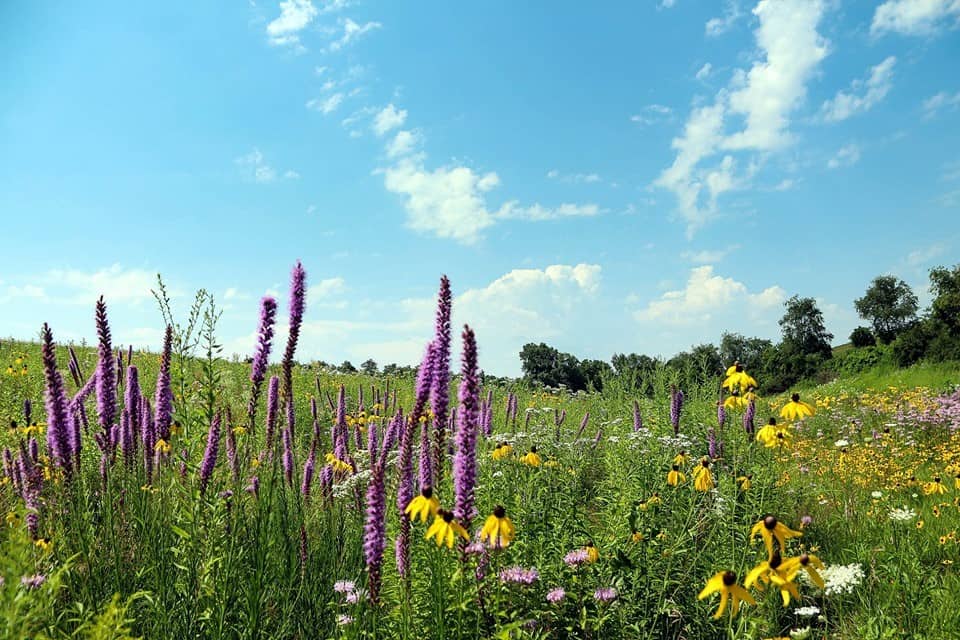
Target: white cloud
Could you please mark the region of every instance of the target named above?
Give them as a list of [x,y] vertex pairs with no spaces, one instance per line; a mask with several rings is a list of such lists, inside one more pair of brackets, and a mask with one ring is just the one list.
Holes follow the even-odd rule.
[[871,68],[869,76],[865,81],[858,79],[852,83],[849,91],[839,91],[835,97],[824,102],[821,108],[821,117],[828,122],[836,122],[844,120],[858,113],[865,112],[881,101],[888,93],[892,87],[893,70],[896,62],[896,56],[889,56],[879,64]]
[[316,284],[308,286],[307,299],[312,302],[315,302],[323,299],[337,297],[346,291],[346,286],[344,278],[340,277],[323,279]]
[[[694,108],[688,118],[682,136],[673,139],[672,146],[677,152],[673,164],[662,172],[654,184],[672,191],[677,198],[679,214],[686,223],[688,237],[716,214],[718,197],[725,192],[745,186],[760,164],[755,159],[749,162],[744,175],[735,174],[736,158],[726,154],[714,168],[701,168],[700,163],[721,151],[736,152],[772,152],[789,145],[794,140],[789,130],[790,116],[802,103],[806,96],[806,84],[827,52],[827,43],[816,30],[825,10],[823,0],[761,0],[753,11],[760,23],[754,34],[762,57],[754,62],[749,71],[738,70],[728,87],[718,92],[712,104]],[[731,134],[726,134],[727,120],[736,116],[743,116],[744,128]]]
[[570,203],[565,203],[553,208],[544,207],[538,203],[528,207],[522,207],[515,201],[511,201],[504,204],[494,217],[498,219],[521,219],[533,221],[539,221],[550,220],[568,217],[589,217],[598,215],[601,211],[596,204],[586,204],[582,205]]
[[718,36],[723,34],[730,30],[735,24],[742,14],[737,0],[729,0],[726,7],[723,17],[714,17],[707,21],[705,25],[705,32],[707,36]]
[[851,166],[857,163],[861,156],[860,147],[856,144],[851,143],[840,148],[828,162],[827,167],[831,169],[836,169],[842,167]]
[[[278,172],[271,166],[267,162],[263,154],[258,148],[254,148],[251,152],[239,157],[234,160],[235,164],[239,167],[245,178],[254,182],[261,184],[265,184],[275,182],[278,176]],[[299,173],[293,170],[285,170],[281,176],[285,179],[297,179],[300,177]]]
[[546,177],[553,180],[558,180],[562,182],[573,183],[595,183],[603,181],[599,174],[595,173],[582,173],[564,174],[555,168],[547,172]]
[[328,45],[328,50],[335,52],[340,50],[356,39],[371,31],[375,30],[383,26],[381,23],[373,21],[365,23],[361,25],[349,18],[345,18],[340,22],[343,29],[342,36]]
[[299,37],[300,32],[309,26],[318,13],[311,0],[282,0],[280,4],[281,14],[267,25],[266,30],[270,44],[276,46],[291,46],[300,51],[304,50]]
[[711,74],[712,68],[712,64],[708,62],[703,65],[697,72],[694,77],[698,80],[703,81]]
[[682,325],[709,322],[715,315],[735,308],[754,312],[766,310],[781,303],[785,298],[785,291],[778,286],[772,286],[757,293],[751,293],[745,284],[732,278],[726,278],[714,274],[714,267],[709,265],[692,268],[685,289],[665,292],[659,299],[652,301],[644,308],[635,312],[634,317],[640,322],[663,322]]
[[409,154],[420,144],[422,138],[419,132],[415,130],[400,130],[387,145],[386,150],[389,158],[395,158]]
[[960,0],[889,0],[876,8],[871,25],[871,34],[876,35],[892,32],[908,35],[926,35],[934,33],[941,27],[956,28],[960,19]]
[[905,260],[908,266],[913,267],[918,267],[929,263],[941,255],[945,253],[946,249],[945,245],[941,243],[936,243],[931,246],[915,250],[909,253]]
[[937,115],[940,110],[945,109],[955,109],[960,107],[960,91],[952,94],[942,91],[924,100],[923,104],[924,118],[929,119]]
[[115,264],[110,267],[91,272],[87,272],[75,269],[57,269],[49,271],[41,279],[49,287],[68,291],[66,296],[57,295],[58,299],[83,304],[92,304],[102,294],[107,301],[132,302],[137,303],[153,298],[151,290],[157,286],[156,274],[138,269],[125,269],[119,264]]
[[397,109],[391,102],[375,115],[372,125],[372,128],[376,135],[381,137],[393,129],[401,127],[404,123],[407,117],[407,111],[403,109]]
[[312,99],[306,103],[306,108],[317,111],[323,114],[327,115],[335,111],[342,103],[345,97],[343,93],[339,92],[325,98],[318,98]]
[[659,104],[652,104],[644,107],[641,112],[630,116],[631,121],[645,126],[654,124],[665,121],[672,120],[672,109],[667,106]]
[[739,249],[741,245],[735,244],[722,249],[715,250],[687,251],[681,252],[681,257],[694,263],[701,264],[707,264],[720,262],[730,254]]
[[299,173],[293,170],[288,170],[284,172],[284,178],[287,179],[298,179],[301,177]]

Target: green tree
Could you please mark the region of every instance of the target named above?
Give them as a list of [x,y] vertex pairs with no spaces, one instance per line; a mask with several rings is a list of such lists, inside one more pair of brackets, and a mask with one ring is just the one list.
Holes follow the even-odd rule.
[[585,359],[580,362],[580,369],[588,385],[597,391],[603,391],[603,378],[613,375],[613,370],[610,364],[604,361],[600,360]]
[[342,373],[356,373],[357,371],[356,367],[349,361],[345,360],[339,367],[339,371]]
[[834,336],[826,330],[822,313],[813,298],[803,298],[795,295],[785,302],[786,312],[779,322],[783,339],[782,347],[787,355],[817,355],[824,359],[829,359],[832,355],[831,342]]
[[583,390],[587,388],[587,380],[582,371],[578,359],[570,354],[560,352],[556,349],[544,343],[537,344],[529,343],[522,347],[520,354],[521,364],[525,379],[529,382],[545,386],[556,387],[563,385],[572,390]]
[[768,349],[773,346],[770,340],[754,337],[746,337],[737,333],[723,332],[719,349],[721,361],[724,367],[729,366],[738,360],[746,369],[759,375],[762,367],[763,354]]
[[870,322],[875,336],[884,344],[891,342],[899,334],[915,322],[918,308],[918,301],[910,286],[906,282],[891,275],[876,277],[862,297],[854,301],[854,305],[860,317]]
[[360,369],[364,374],[373,376],[377,375],[379,371],[377,363],[372,359],[368,359],[362,363]]
[[876,340],[869,328],[861,326],[854,329],[850,335],[850,341],[853,347],[860,348],[873,346],[876,344]]
[[949,333],[955,336],[960,336],[960,263],[951,269],[940,267],[935,268],[930,271],[930,285],[933,298],[930,310],[931,318],[938,323]]

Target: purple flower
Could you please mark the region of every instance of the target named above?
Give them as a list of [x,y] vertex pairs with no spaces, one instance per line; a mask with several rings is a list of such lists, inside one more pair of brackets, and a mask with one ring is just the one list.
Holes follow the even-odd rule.
[[499,574],[500,581],[506,583],[530,585],[539,579],[539,571],[535,568],[531,568],[527,569],[519,566],[515,566],[501,570]]
[[114,363],[111,342],[111,335],[107,319],[107,309],[102,295],[97,301],[95,314],[97,331],[99,340],[96,385],[97,411],[101,430],[108,431],[114,423],[116,412],[116,394],[117,378]]
[[342,594],[346,594],[355,591],[356,587],[355,583],[352,581],[345,580],[335,581],[333,588],[334,592]]
[[752,435],[755,430],[754,420],[756,411],[755,400],[750,399],[743,416],[743,425],[746,432]]
[[551,603],[555,604],[563,601],[566,595],[564,588],[560,587],[549,590],[546,596],[546,600]]
[[144,463],[144,468],[147,478],[148,484],[151,479],[152,475],[156,441],[157,440],[153,417],[150,404],[148,399],[145,395],[141,395],[141,406],[140,413],[143,418],[141,426],[141,442],[143,447]]
[[637,400],[633,400],[633,431],[637,432],[643,429],[643,424],[642,417],[639,404]]
[[221,418],[219,412],[215,414],[208,431],[207,441],[199,472],[200,486],[200,492],[203,494],[212,476],[216,464],[218,452],[220,436]]
[[259,486],[260,484],[258,476],[251,477],[248,485],[245,489],[246,492],[249,493],[255,497],[259,497]]
[[580,438],[584,432],[588,424],[590,416],[589,412],[586,412],[583,417],[580,424],[576,437]]
[[441,277],[436,316],[434,345],[435,349],[431,363],[431,406],[434,416],[434,426],[436,434],[434,445],[434,457],[433,466],[438,477],[442,477],[443,463],[445,456],[445,431],[448,417],[450,365],[452,295],[449,280],[445,275]]
[[35,574],[31,576],[21,576],[21,585],[26,588],[32,590],[39,589],[46,581],[47,577],[42,574]]
[[169,442],[173,411],[170,368],[171,360],[173,333],[172,326],[167,325],[164,338],[154,400],[155,412],[155,424],[156,432],[159,438]]
[[726,413],[724,404],[722,402],[718,402],[717,407],[717,416],[718,426],[722,429],[725,423],[726,417]]
[[566,554],[563,559],[564,563],[571,567],[577,567],[588,562],[589,556],[588,551],[584,548],[571,551]]
[[268,384],[267,407],[265,434],[266,450],[270,456],[273,452],[273,442],[278,411],[279,389],[279,378],[276,376],[271,376]]
[[340,614],[337,618],[337,624],[340,626],[346,626],[351,624],[355,621],[354,617],[346,614]]
[[293,487],[294,463],[292,439],[292,435],[290,425],[282,431],[283,451],[282,462],[285,478],[288,485]]
[[304,465],[301,486],[301,493],[305,498],[309,498],[312,481],[315,470],[316,458],[316,446],[314,442],[311,448],[306,461]]
[[677,387],[671,387],[670,421],[673,427],[675,435],[679,433],[679,428],[684,399],[683,391],[675,388]]
[[131,428],[134,433],[140,433],[142,417],[140,410],[140,401],[141,391],[139,381],[138,370],[136,366],[131,365],[126,368],[126,378],[124,398],[124,406],[130,411],[130,420]]
[[44,324],[43,332],[42,358],[45,378],[47,422],[47,447],[57,465],[63,469],[66,479],[71,479],[73,469],[71,461],[77,457],[72,454],[70,433],[72,429],[72,420],[62,376],[56,367],[56,356],[52,333],[48,325]]
[[386,544],[386,500],[383,469],[378,465],[373,465],[371,478],[368,485],[366,495],[366,518],[364,528],[364,556],[368,573],[368,584],[371,602],[378,603],[381,580],[381,571],[383,556]]
[[251,390],[248,405],[248,417],[251,436],[255,428],[255,414],[261,388],[266,373],[274,332],[274,325],[277,308],[277,303],[274,298],[267,296],[262,299],[260,321],[257,336],[257,342],[252,360],[250,377],[251,383]]
[[283,386],[286,409],[287,426],[292,439],[294,428],[294,410],[292,372],[293,361],[301,329],[306,298],[306,273],[298,260],[291,273],[289,324],[288,338],[281,365],[283,377]]
[[805,528],[811,524],[813,519],[810,515],[804,515],[801,519],[801,528]]
[[716,459],[722,456],[722,444],[719,440],[715,428],[710,428],[707,435],[708,445],[708,453],[711,458]]
[[618,596],[618,591],[612,587],[603,587],[595,590],[594,594],[594,598],[596,601],[606,603],[615,600]]
[[479,381],[477,375],[477,347],[474,332],[469,326],[465,326],[462,335],[463,342],[461,376],[459,395],[460,406],[458,412],[457,428],[455,436],[455,453],[453,462],[454,500],[454,517],[467,529],[475,515],[474,492],[476,481],[476,446],[479,423]]

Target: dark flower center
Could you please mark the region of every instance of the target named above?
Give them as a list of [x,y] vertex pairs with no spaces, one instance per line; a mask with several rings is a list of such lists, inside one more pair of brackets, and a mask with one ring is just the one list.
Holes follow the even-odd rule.
[[782,562],[782,558],[779,550],[773,552],[773,554],[768,564],[771,569],[775,569],[780,566]]
[[742,373],[744,369],[744,368],[741,364],[737,363],[735,367],[735,371],[738,373]]
[[776,426],[777,424],[776,418],[772,417],[770,419],[769,417],[768,424],[771,426]]
[[506,517],[506,512],[504,507],[500,505],[496,505],[493,511],[494,516],[499,519]]
[[771,530],[775,529],[778,522],[775,516],[769,515],[765,517],[763,522],[766,529]]
[[792,393],[791,400],[794,402],[799,402],[800,400],[800,396],[798,393],[794,393],[793,395]]
[[443,519],[446,523],[450,523],[453,519],[454,515],[453,513],[449,511],[441,510],[439,513]]
[[725,571],[722,577],[723,584],[728,588],[736,583],[737,577],[735,573],[731,571]]
[[536,453],[537,451],[537,447],[535,446],[531,446],[530,449],[530,453]]
[[422,488],[421,493],[422,497],[423,497],[427,499],[431,499],[433,495],[433,491],[431,486],[426,486]]
[[808,565],[810,561],[810,556],[807,554],[802,554],[799,559],[800,564],[804,566]]

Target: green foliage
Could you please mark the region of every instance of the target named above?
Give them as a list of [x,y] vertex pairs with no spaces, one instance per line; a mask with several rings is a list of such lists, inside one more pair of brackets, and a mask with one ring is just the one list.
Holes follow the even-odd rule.
[[918,300],[909,285],[901,279],[888,275],[875,278],[862,297],[854,301],[854,305],[860,317],[870,322],[876,337],[884,344],[891,342],[900,333],[906,329],[914,322],[918,308]]
[[853,347],[857,348],[870,347],[876,345],[876,339],[870,329],[866,327],[860,326],[853,330],[850,335],[850,341]]
[[960,263],[950,269],[939,267],[930,270],[930,286],[933,299],[931,306],[931,318],[941,324],[947,333],[955,336],[960,334]]

